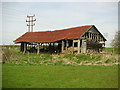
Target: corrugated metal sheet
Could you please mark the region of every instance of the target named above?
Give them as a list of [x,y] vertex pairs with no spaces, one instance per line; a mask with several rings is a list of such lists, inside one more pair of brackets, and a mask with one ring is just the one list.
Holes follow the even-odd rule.
[[84,33],[89,30],[90,27],[94,25],[86,25],[88,26],[83,26],[71,28],[60,30],[51,31],[37,32],[28,32],[23,35],[14,41],[15,42],[32,42],[45,43],[58,41],[64,39],[74,39],[78,38]]

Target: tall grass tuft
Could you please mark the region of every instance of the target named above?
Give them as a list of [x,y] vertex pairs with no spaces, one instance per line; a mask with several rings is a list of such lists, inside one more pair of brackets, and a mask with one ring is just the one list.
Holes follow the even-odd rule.
[[62,58],[68,58],[66,59],[72,60],[74,56],[75,58],[75,55],[73,54],[67,54]]

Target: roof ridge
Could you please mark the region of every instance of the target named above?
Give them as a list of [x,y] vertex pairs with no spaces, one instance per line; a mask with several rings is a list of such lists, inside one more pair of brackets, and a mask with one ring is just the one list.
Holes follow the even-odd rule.
[[92,25],[83,25],[85,26],[80,26],[76,27],[78,26],[69,28],[62,29],[60,30],[61,29],[50,31],[36,31],[39,32],[48,32],[61,31],[71,29],[80,28],[81,27],[90,26],[94,26]]
[[31,32],[27,32],[13,42],[43,42],[41,43],[45,42],[44,43],[57,41],[58,40],[67,39],[71,39],[80,38],[80,36],[84,34],[88,29],[89,31],[89,27],[90,28],[94,25],[87,25],[83,26],[75,27],[59,30],[49,31],[45,31]]

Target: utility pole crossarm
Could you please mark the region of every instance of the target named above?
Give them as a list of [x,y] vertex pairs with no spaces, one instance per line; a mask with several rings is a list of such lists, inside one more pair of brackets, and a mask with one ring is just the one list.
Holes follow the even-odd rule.
[[37,20],[35,19],[36,20],[32,20],[30,21],[26,20],[26,22],[32,22]]
[[27,24],[28,28],[28,32],[33,32],[33,26],[35,26],[35,23],[32,23],[37,20],[32,18],[36,16],[34,15],[32,16],[27,16],[28,20],[25,21],[29,23]]

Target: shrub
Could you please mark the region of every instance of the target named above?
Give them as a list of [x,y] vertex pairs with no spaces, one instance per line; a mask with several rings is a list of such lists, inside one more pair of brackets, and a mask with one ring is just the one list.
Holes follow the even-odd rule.
[[17,56],[16,53],[8,49],[3,49],[2,52],[3,52],[2,55],[2,60],[4,64],[6,62],[9,61]]

